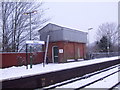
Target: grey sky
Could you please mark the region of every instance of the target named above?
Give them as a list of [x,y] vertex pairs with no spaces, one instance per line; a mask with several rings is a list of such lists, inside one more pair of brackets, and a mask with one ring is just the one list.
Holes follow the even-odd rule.
[[[97,30],[98,26],[102,24],[103,23],[109,22],[113,22],[117,23],[118,21],[118,4],[117,0],[116,1],[108,2],[109,1],[103,2],[104,1],[99,2],[91,1],[93,2],[88,1],[82,2],[77,1],[73,2],[74,1],[70,2],[66,1],[67,2],[60,1],[60,3],[59,0],[58,1],[58,2],[52,1],[53,2],[46,2],[44,6],[49,9],[46,13],[47,16],[52,18],[49,22],[59,25],[74,29],[85,31],[87,31],[89,27],[91,27],[94,29],[89,32],[90,37],[89,41],[91,42],[95,41],[95,33]],[[48,0],[43,0],[46,1]]]

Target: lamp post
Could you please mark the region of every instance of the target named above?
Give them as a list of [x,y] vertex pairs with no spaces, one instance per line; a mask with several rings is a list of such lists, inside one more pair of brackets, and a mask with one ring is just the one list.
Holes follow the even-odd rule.
[[108,35],[107,42],[107,48],[108,56],[109,58],[110,52],[110,32],[108,32],[107,35]]
[[91,58],[89,45],[89,31],[93,29],[94,28],[88,28],[88,52],[89,60]]
[[[30,20],[30,36],[29,40],[32,40],[31,35],[31,14],[33,13],[37,13],[37,11],[33,11],[29,12],[23,14],[25,15],[29,15],[29,20],[30,18],[29,22]],[[32,47],[30,45],[30,68],[32,68],[32,54],[31,56]]]
[[30,41],[31,39],[31,14],[33,13],[37,13],[37,11],[34,11],[30,12],[24,13],[24,15],[29,15],[30,23]]

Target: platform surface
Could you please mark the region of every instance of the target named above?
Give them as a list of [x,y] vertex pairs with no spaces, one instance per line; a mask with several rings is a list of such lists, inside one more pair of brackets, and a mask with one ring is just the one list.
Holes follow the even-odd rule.
[[44,68],[43,65],[44,64],[39,64],[33,65],[32,69],[31,70],[29,65],[28,67],[30,68],[26,69],[26,66],[15,67],[15,66],[7,68],[1,69],[0,70],[0,80],[4,80],[9,79],[9,80],[17,78],[31,76],[35,75],[40,74],[51,72],[59,71],[60,70],[69,69],[71,68],[83,66],[97,63],[109,61],[117,59],[119,59],[119,57],[118,56],[114,57],[104,58],[94,59],[83,61],[75,62],[65,63],[61,63],[57,64],[53,63],[46,64]]

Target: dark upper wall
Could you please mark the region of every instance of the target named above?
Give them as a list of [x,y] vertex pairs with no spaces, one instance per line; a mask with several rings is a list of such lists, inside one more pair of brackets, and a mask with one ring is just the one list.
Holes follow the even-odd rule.
[[87,33],[85,32],[80,31],[72,29],[71,29],[64,27],[63,27],[53,24],[50,23],[46,25],[46,26],[39,30],[41,40],[46,41],[47,40],[47,36],[49,33],[50,37],[50,42],[63,41],[68,41],[75,42],[86,43],[87,41]]

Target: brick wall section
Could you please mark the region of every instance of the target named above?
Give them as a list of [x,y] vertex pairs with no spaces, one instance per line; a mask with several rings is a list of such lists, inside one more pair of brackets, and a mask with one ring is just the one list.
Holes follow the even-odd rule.
[[[26,63],[26,53],[0,53],[0,56],[2,56],[2,59],[0,59],[2,63],[2,65],[0,65],[0,68],[5,68],[13,66],[18,66],[27,64]],[[44,53],[42,52],[38,52],[38,54],[37,52],[35,56],[34,54],[34,57],[33,64],[36,64],[44,62],[43,61]],[[29,57],[28,60],[29,61],[30,61]],[[28,55],[29,55],[29,54],[28,53]]]
[[57,61],[62,62],[67,62],[67,59],[76,59],[85,58],[86,54],[85,49],[86,51],[85,47],[86,49],[86,45],[84,43],[80,43],[72,42],[58,41],[60,42],[51,42],[49,43],[48,54],[49,62],[53,62],[52,55],[52,47],[54,46],[58,46],[58,49],[63,49],[64,52],[63,53],[59,53],[58,55],[58,59],[60,59]]
[[[67,59],[74,59],[85,58],[86,54],[86,45],[84,43],[68,42],[62,41],[58,41],[60,42],[50,42],[49,44],[48,53],[48,57],[49,61],[47,62],[53,62],[52,59],[53,61],[52,56],[52,47],[54,46],[58,46],[58,49],[63,49],[63,53],[59,53],[58,56],[59,62],[67,62]],[[0,68],[5,68],[13,66],[18,66],[26,64],[26,53],[0,53],[0,56],[2,56],[2,59],[0,59],[0,62],[2,62],[2,65],[0,65]],[[34,56],[33,64],[35,64],[42,63],[44,59],[44,52],[38,52],[37,55]],[[30,59],[27,60],[30,61]],[[44,48],[45,50],[45,45]]]
[[[54,46],[58,46],[59,49],[63,49],[64,45],[64,42],[50,42],[49,45],[48,50],[48,54],[49,62],[53,62],[52,59],[52,47]],[[64,54],[60,54],[59,52],[58,57],[59,55],[59,61],[63,60],[64,58],[64,56],[63,58]]]
[[64,47],[65,53],[66,58],[69,59],[76,59],[85,58],[85,44],[83,43],[69,42],[70,43],[66,43]]

